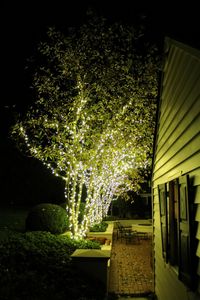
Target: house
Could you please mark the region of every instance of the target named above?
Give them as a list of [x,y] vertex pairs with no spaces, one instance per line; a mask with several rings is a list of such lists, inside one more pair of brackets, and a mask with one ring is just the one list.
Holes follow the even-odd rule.
[[200,51],[189,46],[166,37],[164,49],[164,59],[160,90],[156,132],[154,150],[154,156],[152,178],[153,230],[155,290],[158,300],[167,300],[171,299],[184,300],[195,300],[200,299]]

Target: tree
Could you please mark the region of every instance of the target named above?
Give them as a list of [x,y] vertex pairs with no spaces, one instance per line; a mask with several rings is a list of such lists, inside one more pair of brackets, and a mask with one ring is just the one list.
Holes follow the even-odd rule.
[[[155,122],[158,70],[159,66],[156,46],[148,44],[142,31],[120,23],[110,24],[103,18],[92,17],[89,21],[76,30],[70,29],[67,35],[50,28],[46,40],[40,43],[35,64],[38,66],[34,74],[33,84],[36,100],[23,117],[19,118],[12,131],[21,149],[26,150],[33,156],[42,161],[56,176],[60,176],[66,183],[65,194],[72,235],[77,238],[85,235],[89,226],[101,221],[107,212],[112,199],[127,190],[137,190],[142,179],[141,172],[149,169],[151,162],[153,138]],[[83,211],[84,202],[84,212],[81,223],[79,224],[80,206]]]

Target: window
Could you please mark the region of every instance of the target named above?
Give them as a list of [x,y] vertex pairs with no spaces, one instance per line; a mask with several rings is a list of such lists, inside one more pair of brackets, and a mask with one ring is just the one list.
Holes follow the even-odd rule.
[[191,218],[191,202],[189,198],[189,176],[185,175],[171,181],[158,186],[159,198],[160,215],[161,233],[162,247],[163,257],[165,262],[173,266],[177,267],[179,279],[187,285],[191,287],[194,285],[194,271],[193,256],[195,256],[193,252],[191,232],[192,225]]

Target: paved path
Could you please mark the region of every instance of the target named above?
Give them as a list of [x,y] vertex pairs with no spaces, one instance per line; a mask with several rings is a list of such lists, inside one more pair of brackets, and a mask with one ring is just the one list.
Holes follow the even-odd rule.
[[134,241],[126,243],[126,240],[116,239],[116,232],[114,232],[114,236],[111,255],[110,268],[109,286],[108,290],[109,294],[113,294],[122,296],[144,296],[153,293],[153,271],[151,265],[151,239],[142,240],[141,239],[139,243]]

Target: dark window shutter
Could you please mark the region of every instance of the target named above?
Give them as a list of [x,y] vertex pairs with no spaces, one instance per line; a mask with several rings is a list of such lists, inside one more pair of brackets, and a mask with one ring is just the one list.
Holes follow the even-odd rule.
[[166,184],[163,184],[158,186],[159,201],[160,215],[160,219],[161,231],[162,249],[163,257],[167,263],[168,259],[168,233],[167,214],[167,195]]
[[178,179],[169,182],[169,263],[172,265],[178,265],[178,218],[179,220],[178,213],[178,203],[179,199],[178,184]]
[[187,175],[179,177],[179,279],[188,286],[192,287],[193,283],[193,276],[192,271],[194,267],[192,260],[191,235],[190,237],[190,233],[191,231],[190,216],[190,208],[191,204],[189,202],[189,177],[190,176]]

